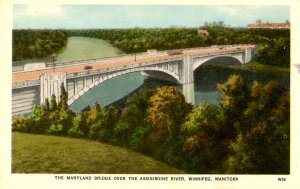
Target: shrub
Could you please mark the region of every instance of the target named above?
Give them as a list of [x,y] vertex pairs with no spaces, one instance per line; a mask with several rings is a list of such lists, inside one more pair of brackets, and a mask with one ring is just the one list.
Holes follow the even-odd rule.
[[27,132],[31,131],[30,130],[31,122],[30,123],[30,118],[28,117],[13,117],[12,124],[12,131]]
[[146,146],[145,139],[148,134],[150,130],[150,127],[142,126],[138,126],[140,127],[135,128],[135,130],[134,130],[129,138],[129,145],[132,149],[140,151],[145,153],[147,150]]
[[115,144],[121,145],[123,146],[127,146],[128,144],[128,137],[130,129],[128,123],[124,122],[125,121],[120,120],[116,125],[113,130],[113,136],[111,140],[112,143]]
[[63,125],[59,124],[57,124],[53,123],[52,125],[51,123],[49,130],[48,128],[47,133],[54,135],[62,135],[63,133]]
[[81,114],[79,114],[73,119],[73,123],[71,128],[69,129],[68,134],[69,135],[73,137],[83,137],[85,136],[84,133],[81,128],[82,117]]

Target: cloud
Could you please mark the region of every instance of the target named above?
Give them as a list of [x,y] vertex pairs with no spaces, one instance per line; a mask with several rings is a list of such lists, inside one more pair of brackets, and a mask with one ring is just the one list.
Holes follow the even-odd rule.
[[218,6],[216,7],[217,11],[218,11],[226,13],[232,16],[246,16],[248,15],[244,13],[246,12],[240,11],[240,7],[236,7],[232,6],[233,7],[227,6]]
[[40,4],[37,4],[33,5],[27,5],[22,13],[22,15],[24,15],[36,17],[36,16],[40,17],[46,17],[44,16],[50,17],[65,16],[65,12],[62,6],[60,5]]

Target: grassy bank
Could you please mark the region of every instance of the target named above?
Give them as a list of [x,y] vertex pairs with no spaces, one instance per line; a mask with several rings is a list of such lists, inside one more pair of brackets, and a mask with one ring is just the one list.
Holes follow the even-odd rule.
[[156,173],[167,174],[172,174],[185,173],[163,163],[138,153],[125,149],[93,141],[52,136],[27,134],[14,132],[13,134],[12,151],[12,173],[79,173],[83,174],[88,173],[108,173],[147,174]]
[[268,65],[262,64],[258,62],[250,62],[252,63],[245,64],[241,66],[233,65],[220,65],[222,64],[214,65],[209,65],[212,66],[221,67],[225,69],[229,69],[245,71],[259,74],[278,75],[289,75],[290,73],[290,69],[285,67],[280,67]]

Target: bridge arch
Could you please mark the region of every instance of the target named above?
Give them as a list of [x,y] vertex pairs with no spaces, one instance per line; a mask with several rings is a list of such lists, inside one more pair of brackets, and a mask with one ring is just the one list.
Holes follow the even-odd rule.
[[175,79],[178,83],[180,80],[179,75],[174,72],[171,71],[163,68],[157,67],[143,67],[139,68],[134,68],[116,72],[100,77],[99,79],[91,83],[76,93],[76,94],[69,98],[68,103],[69,107],[71,105],[78,99],[86,93],[93,88],[110,79],[123,75],[136,72],[147,71],[154,71],[163,73],[168,75]]
[[193,71],[197,70],[200,66],[204,65],[213,64],[220,64],[225,65],[223,64],[234,65],[239,65],[243,64],[243,57],[239,55],[237,56],[225,55],[221,55],[223,56],[216,56],[209,58],[207,58],[195,59],[194,68],[193,66]]

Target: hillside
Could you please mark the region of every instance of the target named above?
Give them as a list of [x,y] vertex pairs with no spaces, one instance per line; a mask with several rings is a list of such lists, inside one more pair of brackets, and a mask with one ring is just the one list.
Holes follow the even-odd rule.
[[97,174],[95,173],[142,174],[151,174],[155,173],[166,174],[172,174],[185,173],[163,163],[141,154],[125,149],[94,141],[61,137],[28,134],[13,132],[12,153],[12,173],[78,173],[83,174],[90,173]]

